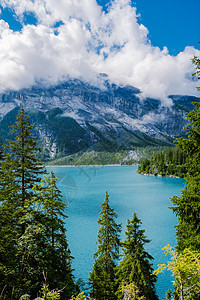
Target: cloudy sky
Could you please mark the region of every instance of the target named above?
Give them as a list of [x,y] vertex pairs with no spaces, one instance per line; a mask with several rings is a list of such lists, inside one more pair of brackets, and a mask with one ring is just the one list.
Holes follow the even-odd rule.
[[55,84],[70,77],[83,79],[94,84],[100,84],[99,73],[106,73],[111,81],[120,84],[129,84],[141,89],[142,95],[166,100],[169,94],[179,94],[198,95],[195,88],[197,84],[191,74],[195,71],[190,59],[195,55],[200,56],[199,45],[200,38],[199,33],[199,22],[200,0],[170,0],[166,1],[154,0],[136,0],[132,2],[128,0],[23,0],[0,0],[0,90],[13,89],[17,90],[41,82],[45,84]]

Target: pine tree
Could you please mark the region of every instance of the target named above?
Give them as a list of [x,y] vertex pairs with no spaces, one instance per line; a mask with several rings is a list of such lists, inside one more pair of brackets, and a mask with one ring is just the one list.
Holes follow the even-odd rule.
[[[37,226],[38,230],[42,229],[40,233],[36,238],[36,242],[32,241],[32,245],[35,257],[32,266],[35,270],[38,265],[38,269],[42,267],[43,271],[47,274],[47,280],[48,280],[50,289],[58,288],[61,292],[61,299],[68,299],[72,294],[76,292],[76,287],[74,283],[74,278],[72,274],[71,263],[72,257],[68,245],[66,234],[65,224],[67,204],[63,201],[60,190],[57,187],[56,183],[57,179],[52,171],[51,174],[44,176],[39,186],[35,185],[33,188],[36,194],[35,200],[36,206],[34,213],[33,219],[37,220],[36,224],[33,223],[33,230]],[[41,253],[41,246],[44,246],[45,256]],[[35,249],[35,244],[39,245],[36,253]],[[29,258],[28,252],[26,257]],[[29,250],[30,248],[30,242],[29,244]]]
[[144,234],[145,230],[140,229],[141,221],[134,212],[132,221],[128,220],[126,227],[127,229],[125,233],[126,238],[122,245],[123,254],[123,258],[119,265],[117,269],[117,274],[119,286],[117,291],[118,299],[124,299],[124,293],[122,292],[122,288],[124,284],[128,285],[133,284],[137,287],[138,291],[138,298],[143,297],[147,300],[151,299],[152,300],[159,298],[156,296],[154,283],[156,282],[156,277],[153,273],[152,263],[151,265],[150,261],[154,258],[145,251],[144,245],[149,242],[149,241]]
[[188,172],[186,176],[186,183],[184,189],[181,193],[181,197],[175,196],[172,198],[172,202],[174,205],[172,209],[178,217],[177,234],[177,248],[180,252],[186,248],[191,248],[194,250],[198,250],[200,246],[200,184],[199,186],[200,178],[200,103],[196,103],[196,108],[187,114],[189,122],[188,126],[186,127],[187,131],[188,138],[178,138],[177,143],[182,150],[187,154],[189,158],[189,162],[187,166]]
[[[5,279],[1,282],[7,286],[6,290],[9,292],[9,288],[12,289],[13,285],[17,285],[16,294],[25,288],[28,281],[23,262],[23,255],[19,255],[19,242],[26,229],[31,221],[29,217],[30,212],[34,209],[33,192],[32,188],[35,183],[40,182],[40,178],[44,171],[42,164],[38,161],[37,156],[38,148],[36,138],[32,136],[32,130],[33,126],[30,123],[29,117],[25,115],[25,112],[22,106],[18,114],[16,124],[11,127],[11,132],[13,135],[13,140],[7,141],[6,149],[6,153],[2,162],[1,169],[1,194],[0,198],[1,202],[0,211],[0,215],[2,216],[1,223],[2,226],[1,233],[4,236],[3,241],[10,251],[8,257],[9,257],[9,261],[3,256],[2,276]],[[3,251],[6,247],[2,247]],[[24,247],[24,253],[26,250]]]
[[98,222],[100,226],[98,233],[98,249],[94,256],[95,260],[92,271],[90,274],[90,280],[92,284],[91,296],[98,300],[103,300],[116,299],[115,293],[117,288],[116,281],[116,273],[115,275],[116,262],[119,257],[119,251],[120,241],[119,237],[121,230],[121,225],[118,225],[115,221],[117,216],[113,209],[109,206],[109,196],[107,192],[106,193],[105,201],[101,204],[102,208]]
[[11,199],[13,204],[15,203],[15,215],[18,214],[18,218],[20,218],[20,221],[18,225],[18,233],[22,235],[25,231],[27,225],[26,222],[26,215],[29,209],[32,209],[33,199],[33,191],[32,189],[33,185],[40,182],[41,174],[45,173],[44,167],[43,167],[41,162],[37,158],[37,154],[40,149],[37,147],[37,143],[36,139],[32,134],[33,125],[30,124],[30,120],[22,107],[19,112],[17,116],[17,120],[15,125],[11,126],[11,132],[13,136],[13,140],[8,140],[6,148],[6,154],[2,163],[2,171],[3,177],[1,183],[1,188],[4,199],[8,203]]
[[[37,145],[37,140],[32,134],[32,130],[34,126],[30,124],[30,119],[25,113],[23,106],[19,111],[15,125],[11,126],[10,128],[14,138],[14,140],[8,140],[7,153],[5,160],[3,164],[4,170],[6,173],[6,168],[11,167],[14,172],[15,178],[15,183],[18,190],[17,196],[18,196],[19,205],[24,209],[29,200],[31,201],[33,193],[32,188],[36,182],[40,182],[41,174],[45,173],[44,167],[43,167],[41,162],[37,159],[37,155],[40,149]],[[25,230],[25,226],[23,229]]]
[[19,219],[18,210],[17,191],[14,178],[14,172],[11,165],[4,167],[5,155],[3,147],[1,145],[0,176],[0,291],[5,290],[7,295],[12,293],[12,283],[15,282],[15,274],[14,270],[18,264],[17,253],[17,246],[18,228],[17,224]]
[[3,190],[3,181],[2,176],[3,178],[2,166],[2,162],[4,158],[4,150],[2,144],[2,139],[0,136],[0,204],[4,198],[2,194]]
[[56,186],[56,177],[52,174],[41,182],[41,176],[46,173],[42,165],[37,158],[38,149],[36,140],[32,135],[32,126],[28,117],[22,107],[17,117],[17,122],[11,129],[14,136],[14,140],[8,142],[6,154],[1,166],[0,193],[0,236],[2,240],[0,243],[0,255],[2,259],[0,261],[0,290],[5,289],[5,294],[8,299],[13,292],[13,299],[19,299],[20,296],[28,293],[32,297],[36,296],[41,286],[44,271],[51,282],[53,288],[57,288],[66,284],[66,288],[64,294],[69,298],[75,289],[71,267],[71,257],[65,233],[63,216],[63,212],[66,207],[62,204],[60,192]]

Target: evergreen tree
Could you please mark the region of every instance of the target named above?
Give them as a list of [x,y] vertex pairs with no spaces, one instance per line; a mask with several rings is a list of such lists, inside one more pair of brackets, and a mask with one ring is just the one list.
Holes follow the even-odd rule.
[[[2,192],[2,185],[1,187],[2,180],[2,176],[0,182],[0,288],[1,292],[4,288],[8,293],[12,293],[12,286],[15,281],[15,274],[14,270],[18,264],[17,255],[16,257],[17,251],[16,238],[18,234],[16,224],[16,213],[15,208],[16,204],[14,201],[12,202],[13,197],[12,196],[12,184],[7,184],[8,190],[9,194],[5,201],[3,196],[4,196],[3,192],[7,192],[5,188]],[[9,191],[9,188],[11,188],[11,191]],[[1,171],[0,175],[1,176]]]
[[36,140],[31,133],[33,127],[30,123],[28,116],[26,116],[22,107],[17,117],[17,122],[11,129],[14,136],[14,140],[8,142],[5,158],[2,163],[0,172],[2,176],[0,180],[0,236],[2,240],[0,243],[0,290],[5,289],[5,294],[8,299],[13,292],[13,299],[19,299],[20,296],[28,293],[32,297],[36,296],[43,279],[43,271],[47,274],[48,278],[52,281],[52,288],[62,287],[66,283],[65,296],[70,297],[75,288],[71,267],[71,258],[65,233],[63,217],[64,217],[63,211],[67,207],[61,202],[60,193],[56,186],[56,177],[52,174],[41,182],[41,176],[46,173],[42,165],[37,158],[38,149]]
[[[1,202],[0,211],[1,221],[1,234],[3,237],[4,246],[2,246],[2,260],[3,264],[1,269],[3,279],[1,283],[7,286],[6,290],[12,289],[13,285],[17,285],[19,293],[22,286],[25,286],[28,281],[24,272],[25,270],[23,266],[23,255],[19,256],[19,242],[30,222],[29,215],[34,206],[32,189],[33,184],[40,181],[40,177],[44,170],[37,158],[38,149],[36,139],[33,137],[31,132],[33,127],[30,123],[30,121],[23,108],[22,107],[18,114],[16,124],[11,127],[11,131],[14,139],[7,142],[6,151],[1,167],[1,180],[0,182],[1,194],[0,198]],[[10,251],[8,252],[9,262],[3,252],[6,248],[7,247]]]
[[186,248],[191,248],[194,250],[198,250],[200,247],[200,184],[199,186],[200,178],[200,103],[196,103],[196,108],[187,114],[189,122],[188,126],[186,127],[187,131],[188,138],[178,138],[177,143],[182,150],[187,154],[189,158],[189,162],[187,168],[188,172],[186,178],[186,183],[184,189],[181,193],[181,197],[175,196],[171,199],[174,206],[172,209],[178,217],[177,234],[177,248],[180,252]]
[[16,280],[15,273],[16,266],[19,266],[17,255],[17,237],[19,237],[18,228],[19,230],[19,208],[17,194],[18,191],[16,187],[15,180],[15,174],[11,164],[6,166],[5,163],[5,153],[3,152],[3,148],[1,148],[0,174],[0,290],[3,291],[4,289],[7,295],[12,294],[13,284]]
[[188,159],[186,153],[182,151],[179,147],[174,147],[176,148],[167,148],[163,151],[153,154],[149,161],[147,158],[141,160],[140,165],[138,168],[138,173],[141,173],[157,175],[159,174],[163,176],[174,175],[172,176],[184,177],[187,171],[187,167],[186,166]]
[[[61,292],[61,299],[68,299],[72,294],[76,292],[76,287],[74,283],[74,279],[72,274],[71,263],[72,257],[68,245],[66,234],[65,224],[67,204],[62,199],[61,193],[56,184],[57,179],[52,171],[51,174],[44,176],[39,186],[35,185],[33,189],[36,194],[35,200],[36,208],[32,219],[38,221],[32,224],[32,229],[35,233],[35,227],[38,228],[39,236],[35,236],[35,241],[29,242],[29,250],[31,250],[30,244],[31,244],[33,248],[34,258],[32,262],[32,266],[34,270],[41,269],[47,274],[47,280],[48,280],[50,289],[58,288]],[[45,255],[41,252],[41,247],[44,247]],[[29,254],[27,251],[27,260],[30,258]],[[36,252],[35,245],[38,244],[38,248]],[[24,243],[27,243],[26,239]],[[36,285],[38,281],[36,280]]]
[[149,241],[144,234],[145,230],[140,229],[141,221],[137,216],[135,212],[131,221],[129,219],[126,227],[127,229],[125,233],[126,238],[122,245],[123,255],[123,259],[120,263],[117,269],[117,273],[119,286],[117,294],[118,294],[118,299],[124,299],[124,295],[122,291],[122,288],[124,284],[128,285],[133,284],[137,287],[138,291],[138,297],[144,297],[144,299],[158,299],[158,297],[156,296],[154,283],[156,282],[156,277],[153,273],[152,263],[151,265],[150,261],[154,258],[149,254],[147,253],[143,245],[149,242]]
[[98,233],[98,249],[94,256],[95,260],[92,271],[90,274],[90,280],[92,284],[91,296],[98,300],[103,300],[116,299],[115,293],[117,288],[116,283],[116,273],[115,275],[116,262],[119,256],[119,251],[120,241],[119,237],[121,230],[121,225],[118,225],[115,221],[117,216],[113,209],[109,206],[109,196],[107,192],[106,193],[105,201],[101,204],[102,208],[98,222],[100,226]]
[[[6,173],[6,169],[11,166],[14,172],[15,176],[15,183],[18,191],[17,195],[18,197],[19,205],[24,208],[29,200],[31,201],[33,194],[32,187],[36,182],[40,182],[41,174],[45,173],[44,167],[43,167],[41,162],[37,159],[37,155],[40,150],[37,146],[37,142],[36,138],[32,134],[32,130],[34,126],[30,124],[30,119],[25,113],[23,106],[19,111],[15,125],[11,126],[10,128],[14,138],[14,140],[8,140],[7,153],[6,158],[3,164],[4,170]],[[22,229],[25,230],[25,227]]]

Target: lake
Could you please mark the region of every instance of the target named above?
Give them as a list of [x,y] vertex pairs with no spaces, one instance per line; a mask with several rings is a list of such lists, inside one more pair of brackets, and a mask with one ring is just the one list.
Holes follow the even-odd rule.
[[[87,282],[90,270],[92,272],[93,260],[93,255],[97,249],[96,243],[98,230],[98,220],[101,209],[101,204],[105,198],[105,192],[108,190],[110,205],[118,215],[117,223],[122,223],[122,241],[124,238],[124,231],[127,223],[127,219],[131,219],[134,210],[142,221],[142,229],[145,229],[146,236],[152,241],[145,246],[147,250],[154,258],[154,267],[156,270],[158,263],[164,263],[170,258],[165,256],[161,248],[168,244],[174,247],[176,243],[174,226],[178,223],[176,217],[168,207],[171,206],[170,198],[174,195],[179,195],[184,186],[184,179],[174,178],[146,176],[137,174],[137,166],[92,166],[88,167],[47,167],[48,171],[53,170],[58,177],[58,187],[62,192],[64,200],[68,202],[68,218],[66,222],[67,234],[70,249],[72,254],[75,258],[73,263],[74,273],[77,278],[80,278]],[[171,281],[172,279],[170,272],[159,274],[156,286],[157,294],[161,300],[164,297],[167,290],[172,287]]]

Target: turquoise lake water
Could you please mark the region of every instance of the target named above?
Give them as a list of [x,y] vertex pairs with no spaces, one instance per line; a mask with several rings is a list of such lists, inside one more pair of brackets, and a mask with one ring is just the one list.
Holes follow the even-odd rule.
[[[145,246],[147,250],[154,258],[153,265],[156,270],[158,263],[164,263],[170,258],[165,256],[161,248],[168,244],[174,247],[176,243],[174,226],[178,223],[176,217],[168,207],[171,206],[170,199],[173,195],[179,195],[184,186],[184,179],[147,176],[137,174],[137,166],[104,166],[102,167],[48,167],[48,171],[53,170],[57,176],[61,177],[58,181],[58,187],[62,192],[64,200],[68,202],[68,218],[66,222],[67,234],[70,250],[75,259],[73,263],[75,277],[83,279],[86,283],[93,264],[93,255],[97,249],[96,243],[98,228],[98,220],[101,209],[101,204],[105,198],[105,191],[108,191],[109,195],[110,205],[118,215],[117,222],[122,224],[122,232],[124,232],[127,221],[127,219],[131,219],[134,210],[142,221],[142,229],[145,229],[146,236],[152,241]],[[166,272],[159,275],[156,287],[157,294],[161,300],[164,297],[167,290],[172,287],[171,283],[172,279],[170,272]],[[122,233],[122,241],[124,237],[124,233]]]

